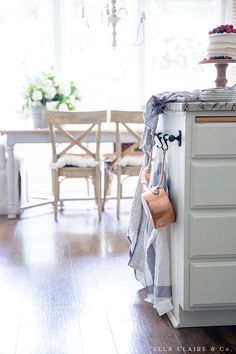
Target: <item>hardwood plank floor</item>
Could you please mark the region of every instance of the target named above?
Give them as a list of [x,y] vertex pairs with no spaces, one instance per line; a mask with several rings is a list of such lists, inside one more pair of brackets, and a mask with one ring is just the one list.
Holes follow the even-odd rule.
[[10,220],[0,216],[0,354],[143,354],[173,352],[236,353],[236,327],[217,327],[174,329],[167,316],[159,317],[151,305],[143,300],[146,296],[145,291],[135,279],[132,270],[127,266],[129,245],[126,236],[128,221],[130,200],[122,201],[121,222],[116,221],[115,201],[110,201],[100,226],[97,222],[97,212],[92,202],[80,202],[66,203],[64,211],[60,213],[59,222],[55,224],[51,206],[38,207],[25,211],[18,220]]

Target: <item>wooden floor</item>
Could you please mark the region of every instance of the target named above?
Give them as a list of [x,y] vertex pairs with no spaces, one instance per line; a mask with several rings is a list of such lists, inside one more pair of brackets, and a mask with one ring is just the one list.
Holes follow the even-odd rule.
[[77,202],[67,205],[59,218],[58,224],[54,222],[51,206],[38,207],[24,212],[19,220],[8,220],[5,216],[0,218],[0,354],[7,354],[132,354],[201,352],[208,353],[236,353],[236,327],[223,327],[174,329],[166,316],[159,317],[151,304],[144,301],[146,294],[134,277],[132,269],[127,266],[128,258],[128,242],[126,238],[128,219],[129,201],[124,201],[120,222],[116,222],[114,206],[111,201],[100,225],[97,224],[97,214],[91,201],[79,211]]

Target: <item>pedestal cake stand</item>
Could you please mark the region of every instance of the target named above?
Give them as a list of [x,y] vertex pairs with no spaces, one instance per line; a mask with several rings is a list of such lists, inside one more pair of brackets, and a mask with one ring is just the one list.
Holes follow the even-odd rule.
[[229,63],[236,63],[236,60],[228,59],[215,59],[209,60],[205,59],[201,61],[200,60],[199,64],[210,64],[214,63],[217,71],[217,76],[215,82],[216,83],[216,87],[226,87],[226,85],[228,81],[226,77],[226,70],[228,66]]

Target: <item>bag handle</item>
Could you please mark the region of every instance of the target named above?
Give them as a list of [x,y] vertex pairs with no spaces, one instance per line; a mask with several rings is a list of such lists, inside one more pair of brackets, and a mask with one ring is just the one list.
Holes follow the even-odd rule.
[[161,169],[161,175],[158,183],[156,187],[151,188],[151,192],[156,195],[158,195],[160,191],[161,185],[163,180],[164,174],[164,167],[166,152],[168,150],[164,149],[163,150],[162,162]]
[[150,173],[151,173],[152,163],[152,155],[153,149],[151,149],[150,154],[148,160],[148,162],[144,169],[145,172]]

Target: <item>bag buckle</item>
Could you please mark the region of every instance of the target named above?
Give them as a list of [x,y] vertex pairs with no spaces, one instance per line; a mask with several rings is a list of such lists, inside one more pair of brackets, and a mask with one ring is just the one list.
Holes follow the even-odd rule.
[[155,195],[159,195],[161,187],[160,186],[156,186],[156,187],[151,188],[151,192]]

